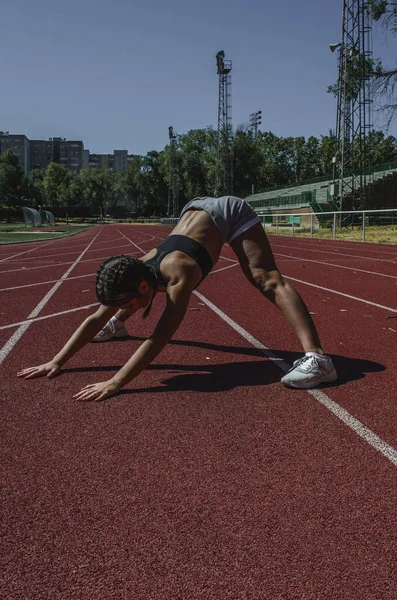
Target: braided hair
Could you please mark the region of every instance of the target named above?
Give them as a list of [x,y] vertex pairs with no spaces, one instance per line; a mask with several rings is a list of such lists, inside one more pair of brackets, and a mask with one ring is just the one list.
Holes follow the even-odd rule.
[[151,309],[152,301],[157,290],[157,279],[156,274],[153,268],[145,264],[142,260],[126,255],[119,255],[111,257],[104,261],[98,270],[96,276],[96,295],[99,302],[106,306],[119,306],[127,303],[132,299],[140,297],[139,286],[142,281],[146,281],[154,290],[154,296],[143,314],[143,318],[147,317]]

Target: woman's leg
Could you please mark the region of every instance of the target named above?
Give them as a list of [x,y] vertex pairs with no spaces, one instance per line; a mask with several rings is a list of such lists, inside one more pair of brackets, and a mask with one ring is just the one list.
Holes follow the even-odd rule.
[[231,242],[231,246],[236,254],[242,269],[247,278],[263,295],[280,309],[289,324],[295,332],[305,352],[314,352],[320,354],[324,354],[316,328],[307,308],[298,292],[284,279],[277,268],[270,244],[261,224],[256,224],[236,238]]

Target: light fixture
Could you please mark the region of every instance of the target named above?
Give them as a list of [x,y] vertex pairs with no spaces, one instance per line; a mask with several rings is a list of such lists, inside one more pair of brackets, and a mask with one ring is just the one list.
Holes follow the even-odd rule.
[[342,43],[340,42],[332,44],[330,44],[329,47],[331,51],[332,52],[333,52],[338,48],[342,46]]

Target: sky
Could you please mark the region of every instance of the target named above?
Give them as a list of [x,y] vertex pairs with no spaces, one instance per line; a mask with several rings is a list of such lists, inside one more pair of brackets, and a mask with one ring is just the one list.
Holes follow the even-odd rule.
[[[342,0],[143,0],[2,0],[0,8],[0,130],[26,135],[31,139],[46,139],[54,137],[83,140],[85,148],[94,153],[111,153],[116,149],[127,149],[129,153],[143,155],[152,150],[161,151],[168,142],[168,127],[172,125],[175,133],[184,133],[191,129],[217,126],[218,84],[215,54],[224,49],[226,59],[232,61],[232,126],[248,123],[250,113],[262,110],[262,130],[281,136],[319,136],[336,127],[336,100],[325,89],[337,80],[337,53],[331,53],[328,45],[341,39]],[[395,67],[397,60],[397,37],[387,36],[377,24],[374,30],[374,57],[384,57],[387,66]],[[390,132],[397,136],[397,126],[393,123]]]

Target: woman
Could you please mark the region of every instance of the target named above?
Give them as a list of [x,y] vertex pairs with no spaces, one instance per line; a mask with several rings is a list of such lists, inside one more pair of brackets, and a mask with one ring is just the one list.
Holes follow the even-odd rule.
[[277,268],[269,242],[257,215],[249,204],[236,197],[227,196],[219,198],[195,198],[183,208],[179,222],[166,239],[139,260],[125,255],[112,257],[104,262],[97,272],[96,293],[100,306],[95,313],[86,319],[58,354],[48,363],[22,370],[17,376],[28,379],[41,376],[53,377],[74,353],[91,341],[101,342],[127,334],[124,324],[129,317],[140,309],[145,309],[143,318],[149,314],[153,299],[158,292],[166,293],[166,307],[152,334],[138,349],[129,360],[110,380],[86,386],[73,397],[80,401],[102,400],[115,394],[150,364],[171,339],[184,318],[192,292],[208,274],[218,260],[223,244],[229,243],[236,255],[247,279],[269,300],[279,308],[300,341],[305,354],[280,381],[287,386],[299,388],[313,388],[322,383],[334,381],[337,377],[332,361],[323,351],[315,325],[301,297],[291,285],[284,280]]

